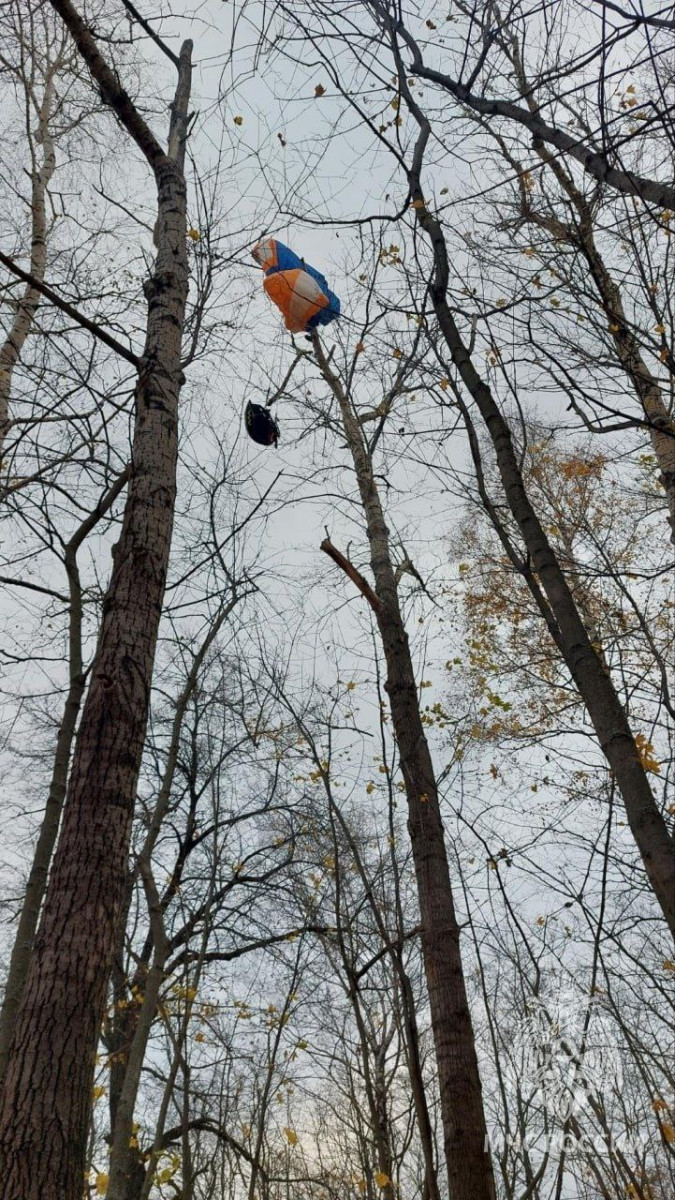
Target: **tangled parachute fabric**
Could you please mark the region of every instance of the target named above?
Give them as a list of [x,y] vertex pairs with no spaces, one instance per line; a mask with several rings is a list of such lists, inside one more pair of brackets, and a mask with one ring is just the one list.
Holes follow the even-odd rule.
[[246,406],[245,413],[245,425],[249,437],[259,445],[272,445],[276,446],[279,438],[279,426],[272,416],[268,408],[249,401]]
[[264,288],[270,298],[282,312],[286,327],[291,333],[302,332],[328,324],[340,315],[340,300],[330,289],[324,276],[276,239],[270,238],[260,242],[252,251],[252,255],[262,268],[265,275]]

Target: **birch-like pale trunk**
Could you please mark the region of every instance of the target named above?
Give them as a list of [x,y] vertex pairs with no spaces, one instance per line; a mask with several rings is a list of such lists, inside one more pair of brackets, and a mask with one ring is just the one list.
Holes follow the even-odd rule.
[[178,400],[182,381],[181,347],[188,287],[184,156],[191,74],[191,42],[186,42],[181,50],[178,85],[172,109],[168,154],[160,146],[102,56],[86,25],[68,0],[50,0],[68,28],[104,98],[143,151],[153,171],[157,189],[156,262],[146,286],[148,313],[146,340],[136,391],[131,475],[120,538],[115,553],[89,685],[75,747],[61,830],[10,1051],[0,1107],[0,1173],[3,1200],[81,1200],[91,1111],[95,1057],[124,892],[134,800],[144,745],[154,659],[169,559],[176,490]]
[[[41,147],[41,160],[38,164],[37,146],[31,145],[32,160],[30,218],[31,225],[29,273],[40,282],[44,281],[47,262],[47,238],[48,228],[46,202],[47,190],[56,166],[56,156],[50,123],[55,99],[54,79],[57,68],[56,63],[48,65],[45,75],[44,91],[39,109],[35,143]],[[25,287],[16,307],[16,311],[5,339],[0,348],[0,459],[7,435],[11,427],[10,407],[13,373],[33,324],[40,299],[40,293],[30,284]],[[30,89],[26,83],[27,98],[30,105]]]
[[459,931],[455,910],[436,780],[421,714],[408,637],[399,604],[397,581],[390,550],[389,535],[363,430],[338,374],[332,369],[317,334],[311,339],[321,374],[335,396],[354,467],[367,527],[371,567],[375,582],[374,608],[387,668],[386,689],[408,802],[408,820],[420,910],[421,944],[428,991],[439,1084],[444,1145],[451,1200],[495,1200],[494,1176],[487,1144],[487,1133],[474,1037],[461,958]]

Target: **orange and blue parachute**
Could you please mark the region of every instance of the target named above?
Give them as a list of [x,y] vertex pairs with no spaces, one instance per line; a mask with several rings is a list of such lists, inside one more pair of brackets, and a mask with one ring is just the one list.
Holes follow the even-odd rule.
[[293,333],[314,329],[319,326],[328,324],[340,315],[340,300],[329,288],[323,275],[307,264],[290,249],[275,239],[270,238],[258,243],[252,252],[253,257],[261,266],[265,274],[264,287],[267,294],[281,311],[285,319],[286,328]]

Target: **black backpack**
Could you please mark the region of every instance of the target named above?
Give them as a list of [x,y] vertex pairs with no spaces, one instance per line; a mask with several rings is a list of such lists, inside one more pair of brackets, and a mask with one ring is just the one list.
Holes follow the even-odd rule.
[[249,401],[246,406],[245,413],[245,424],[248,435],[256,443],[262,445],[276,445],[280,434],[278,425],[267,408]]

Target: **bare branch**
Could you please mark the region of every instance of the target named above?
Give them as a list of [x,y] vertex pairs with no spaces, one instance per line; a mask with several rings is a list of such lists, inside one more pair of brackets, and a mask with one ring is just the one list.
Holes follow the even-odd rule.
[[329,538],[325,538],[319,548],[330,557],[344,572],[352,581],[366,599],[375,613],[379,613],[382,609],[382,603],[365,578],[342,553],[335,548]]
[[140,366],[140,359],[131,351],[120,343],[102,327],[85,316],[41,281],[23,270],[8,256],[0,251],[0,262],[14,275],[40,293],[73,320],[133,365],[138,370]]

